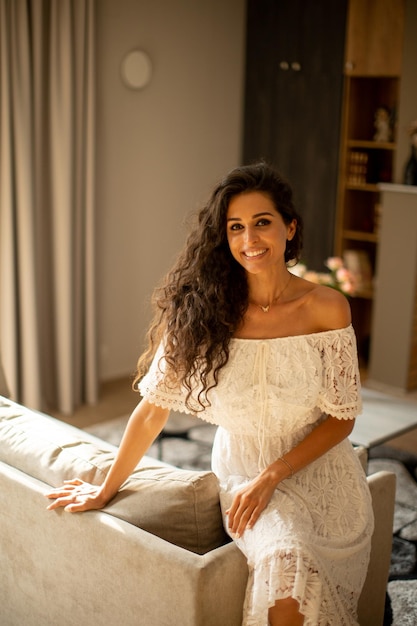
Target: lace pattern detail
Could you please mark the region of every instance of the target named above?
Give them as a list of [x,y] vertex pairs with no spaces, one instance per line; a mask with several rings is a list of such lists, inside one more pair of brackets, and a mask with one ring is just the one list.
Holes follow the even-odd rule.
[[[244,626],[268,626],[268,608],[278,599],[290,596],[298,599],[306,626],[357,626],[356,605],[367,570],[373,524],[371,501],[364,473],[349,441],[345,440],[291,478],[280,483],[267,507],[253,528],[235,541],[248,559],[250,571],[244,610]],[[221,371],[218,385],[208,394],[211,405],[198,416],[219,426],[213,448],[212,460],[213,470],[219,478],[222,510],[227,510],[235,493],[265,467],[296,445],[328,414],[340,419],[354,419],[361,411],[360,383],[353,327],[309,335],[263,340],[235,339],[231,341],[229,362]],[[184,389],[168,388],[164,379],[163,351],[161,347],[147,375],[140,384],[142,395],[155,404],[186,412]],[[195,403],[199,389],[197,384],[192,396]],[[227,516],[223,518],[227,530]]]
[[[305,620],[305,626],[357,626],[356,605],[366,575],[373,529],[372,505],[364,473],[350,443],[345,440],[321,458],[279,485],[269,505],[253,528],[235,541],[249,561],[250,573],[245,605],[245,626],[268,626],[268,609],[276,600],[291,596],[298,601]],[[226,446],[231,450],[231,457],[240,449],[239,442],[221,429],[216,439],[215,462],[222,476],[220,494],[223,513],[228,509],[236,492],[248,482],[248,477],[226,475],[230,471],[229,460],[218,460]],[[224,513],[224,523],[227,530],[227,517]]]
[[[354,418],[361,412],[360,383],[356,350],[356,340],[353,327],[308,335],[264,340],[235,339],[231,341],[229,363],[221,370],[219,384],[209,394],[210,405],[198,416],[205,420],[241,432],[248,406],[268,401],[272,412],[285,415],[286,420],[292,416],[298,420],[309,415],[314,407],[318,407],[324,412],[340,419]],[[179,387],[169,388],[164,379],[165,364],[162,343],[148,372],[139,385],[141,395],[157,405],[188,413],[194,412],[185,406],[186,389]],[[191,401],[196,413],[201,408],[197,400],[200,387],[197,381]],[[257,419],[254,414],[251,424],[257,431]],[[280,425],[275,418],[274,423],[276,430],[280,431]],[[247,423],[245,429],[254,431]]]

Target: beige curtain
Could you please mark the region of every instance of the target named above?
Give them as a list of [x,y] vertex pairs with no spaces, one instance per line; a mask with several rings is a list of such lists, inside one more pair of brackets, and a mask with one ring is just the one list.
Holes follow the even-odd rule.
[[97,399],[97,383],[94,216],[94,0],[0,0],[0,338],[2,359],[12,398],[34,408],[55,409],[70,414],[80,403],[94,403]]

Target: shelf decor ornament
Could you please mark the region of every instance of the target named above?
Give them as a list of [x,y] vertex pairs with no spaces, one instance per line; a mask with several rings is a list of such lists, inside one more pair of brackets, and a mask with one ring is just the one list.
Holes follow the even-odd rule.
[[382,106],[377,108],[374,118],[374,123],[375,133],[373,139],[378,142],[383,142],[383,143],[392,141],[391,114],[387,107]]
[[410,138],[411,147],[411,151],[410,156],[405,166],[404,173],[404,185],[417,185],[417,119],[410,125],[408,133]]

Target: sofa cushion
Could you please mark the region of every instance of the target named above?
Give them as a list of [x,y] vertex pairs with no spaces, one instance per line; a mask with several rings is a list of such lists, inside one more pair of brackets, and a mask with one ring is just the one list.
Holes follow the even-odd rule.
[[[125,520],[172,543],[198,554],[203,554],[225,543],[227,537],[223,528],[219,503],[217,479],[212,472],[182,470],[161,463],[145,456],[116,496],[104,510],[110,514]],[[65,480],[78,477],[94,484],[101,484],[114,459],[116,448],[64,423],[0,397],[0,460],[51,486],[59,486]]]
[[220,509],[217,477],[211,472],[199,472],[167,467],[145,467],[137,468],[119,492],[104,510],[160,537],[170,542],[199,554],[203,554],[226,543],[228,539],[223,527]]

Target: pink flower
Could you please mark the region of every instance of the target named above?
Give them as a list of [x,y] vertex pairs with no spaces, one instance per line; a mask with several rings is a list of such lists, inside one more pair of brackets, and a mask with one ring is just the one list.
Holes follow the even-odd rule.
[[304,277],[305,274],[307,270],[307,268],[305,264],[298,262],[295,266],[289,267],[288,268],[289,271],[294,275],[300,277]]
[[354,295],[357,288],[355,278],[349,270],[344,265],[343,259],[339,257],[329,257],[325,263],[330,272],[323,273],[310,270],[305,265],[301,263],[289,270],[294,274],[316,284],[328,286],[338,290],[347,295]]
[[349,295],[353,295],[355,293],[356,289],[354,285],[350,280],[346,280],[341,283],[340,288],[342,292]]
[[350,280],[351,275],[349,271],[344,267],[340,267],[336,272],[336,279],[340,282],[344,282],[348,280]]
[[339,257],[330,257],[326,260],[325,265],[332,271],[336,271],[344,267],[343,259]]
[[320,284],[331,286],[333,286],[333,278],[331,274],[327,273],[320,273],[319,276],[319,280]]
[[311,271],[306,271],[303,277],[305,279],[311,282],[318,284],[320,284],[320,277],[318,273],[310,270]]

